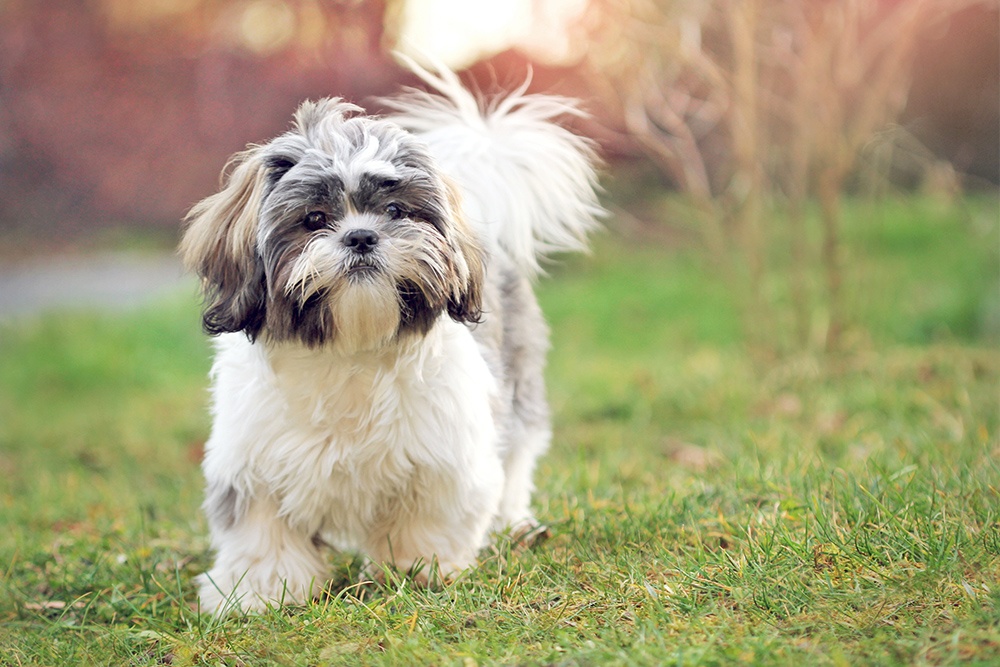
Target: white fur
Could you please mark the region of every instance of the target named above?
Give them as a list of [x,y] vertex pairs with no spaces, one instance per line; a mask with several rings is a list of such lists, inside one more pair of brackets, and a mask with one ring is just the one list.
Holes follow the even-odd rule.
[[[312,538],[316,533],[336,548],[364,551],[375,563],[393,563],[403,570],[434,557],[442,576],[452,575],[473,563],[499,506],[504,480],[490,404],[497,386],[468,328],[443,318],[425,338],[361,355],[252,344],[239,333],[220,336],[214,368],[215,427],[207,445],[203,471],[210,482],[230,485],[251,501],[244,519],[231,529],[212,534],[218,562],[202,581],[202,607],[217,610],[235,590],[232,601],[245,609],[259,608],[268,601],[301,601],[321,586],[327,571]],[[403,500],[400,512],[386,521],[381,515],[387,502]]]

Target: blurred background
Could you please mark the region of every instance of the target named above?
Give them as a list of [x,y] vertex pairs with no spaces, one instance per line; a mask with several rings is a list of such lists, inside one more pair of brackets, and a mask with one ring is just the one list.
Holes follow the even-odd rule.
[[[790,62],[811,47],[796,40],[825,38],[851,50],[864,41],[871,51],[832,75],[857,78],[856,82],[814,82],[861,96],[880,83],[865,75],[876,65],[862,59],[903,59],[883,93],[892,109],[881,112],[865,142],[894,122],[912,136],[902,146],[921,164],[898,164],[900,184],[914,186],[942,175],[937,160],[950,162],[963,185],[976,188],[997,184],[999,163],[998,10],[995,2],[923,2],[919,0],[870,0],[859,4],[859,16],[820,16],[825,12],[845,13],[852,2],[589,0],[133,0],[5,0],[0,3],[0,228],[58,235],[84,233],[96,226],[176,226],[188,206],[213,190],[226,157],[249,142],[264,141],[287,128],[292,109],[303,99],[335,94],[360,103],[411,82],[390,56],[393,50],[435,58],[470,74],[484,90],[519,84],[533,67],[533,88],[581,96],[596,120],[588,130],[603,144],[613,172],[618,161],[664,163],[671,146],[657,134],[674,132],[658,116],[679,114],[692,125],[707,175],[719,182],[739,158],[722,118],[728,105],[747,101],[724,91],[728,57],[734,43],[722,15],[742,6],[744,28],[760,41],[759,70],[812,65]],[[683,188],[673,166],[662,165],[664,187]],[[698,96],[701,107],[681,109],[671,96]],[[809,74],[785,73],[791,80],[826,74],[818,63]],[[787,121],[773,111],[777,143]],[[887,32],[878,37],[853,33],[857,29]],[[926,16],[910,18],[906,7],[920,8]],[[713,59],[718,72],[705,71]]]
[[781,270],[802,272],[816,264],[825,268],[814,295],[805,293],[809,280],[792,280],[787,297],[799,340],[809,337],[816,298],[828,304],[825,336],[836,340],[842,273],[842,198],[914,192],[952,202],[971,193],[995,193],[1000,176],[1000,20],[995,0],[349,0],[1,0],[0,5],[0,242],[0,262],[13,262],[27,248],[72,247],[93,238],[157,236],[173,240],[186,209],[214,190],[226,158],[249,143],[265,141],[288,128],[291,112],[301,100],[335,94],[377,110],[371,99],[415,82],[392,57],[394,50],[454,67],[483,92],[514,88],[531,73],[531,89],[580,97],[592,117],[576,129],[598,140],[606,160],[612,224],[661,239],[690,238],[735,271],[734,284],[746,286],[748,309],[762,312],[770,256],[777,247],[791,259]]

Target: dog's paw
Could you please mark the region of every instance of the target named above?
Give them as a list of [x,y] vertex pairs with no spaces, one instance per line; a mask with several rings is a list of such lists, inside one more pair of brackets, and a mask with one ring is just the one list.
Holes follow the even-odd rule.
[[262,600],[253,596],[247,596],[247,591],[239,592],[239,582],[227,586],[222,581],[216,582],[215,578],[221,575],[217,572],[209,572],[196,577],[199,589],[199,607],[201,612],[210,614],[214,616],[223,616],[242,613],[263,611],[265,607]]
[[551,536],[551,532],[548,526],[534,521],[532,524],[522,526],[520,530],[511,534],[512,539],[516,542],[519,548],[524,549],[528,549],[536,547],[548,540]]
[[210,572],[199,576],[199,603],[201,611],[217,616],[223,616],[231,614],[255,614],[264,612],[270,607],[277,607],[302,604],[314,598],[319,591],[312,581],[307,584],[294,584],[282,579],[271,579],[267,581],[253,580],[246,576],[240,577],[226,577],[224,573]]
[[390,564],[380,564],[370,560],[362,570],[358,580],[359,584],[373,584],[379,586],[390,586],[402,581],[408,581],[419,587],[435,588],[449,584],[455,580],[460,573],[468,567],[453,563],[441,563],[434,559],[429,562],[419,559],[406,567]]
[[535,547],[541,544],[551,536],[551,532],[548,527],[540,523],[533,517],[528,517],[512,523],[500,534],[510,540],[513,552],[520,552]]

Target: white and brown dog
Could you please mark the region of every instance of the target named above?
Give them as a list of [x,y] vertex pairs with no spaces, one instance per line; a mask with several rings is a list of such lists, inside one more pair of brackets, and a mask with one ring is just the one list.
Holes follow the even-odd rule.
[[[323,545],[362,552],[376,570],[385,563],[406,570],[422,563],[446,578],[473,564],[492,531],[530,532],[537,525],[530,508],[533,468],[551,438],[543,375],[548,333],[530,284],[546,252],[581,249],[601,210],[595,195],[594,154],[589,142],[553,122],[576,108],[565,99],[516,93],[483,106],[447,70],[435,75],[413,67],[438,94],[412,90],[384,102],[394,114],[370,118],[354,105],[332,98],[300,106],[291,131],[235,156],[222,190],[193,207],[180,248],[186,264],[203,279],[205,330],[219,335],[213,371],[214,422],[203,465],[208,489],[205,504],[217,560],[200,581],[201,608],[216,612],[307,600],[321,590],[329,573]],[[413,576],[427,580],[428,567]]]

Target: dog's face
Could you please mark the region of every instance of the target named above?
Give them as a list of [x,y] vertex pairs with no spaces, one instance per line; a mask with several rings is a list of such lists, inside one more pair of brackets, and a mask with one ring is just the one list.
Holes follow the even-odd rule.
[[461,216],[453,189],[442,179],[422,144],[390,122],[353,115],[361,109],[334,99],[302,104],[296,115],[295,129],[264,146],[255,147],[234,157],[234,168],[222,190],[193,207],[181,247],[186,264],[202,277],[206,300],[203,322],[208,333],[243,331],[252,339],[261,336],[274,341],[297,341],[312,347],[331,343],[349,351],[378,349],[402,336],[425,333],[445,311],[457,321],[476,321],[480,316],[484,255]]

